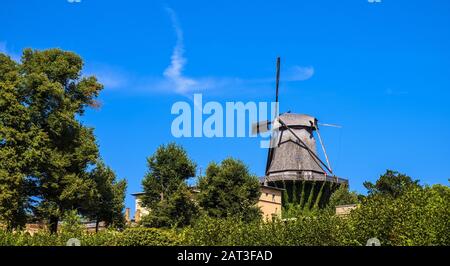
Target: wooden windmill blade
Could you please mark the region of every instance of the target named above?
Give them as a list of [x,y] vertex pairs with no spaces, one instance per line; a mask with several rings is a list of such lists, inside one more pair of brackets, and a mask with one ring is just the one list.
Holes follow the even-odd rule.
[[275,111],[275,116],[273,117],[277,118],[278,114],[278,110],[279,106],[278,107],[279,99],[279,87],[280,69],[280,57],[277,57],[276,74],[276,95],[275,104],[276,102]]
[[252,135],[253,135],[266,132],[270,130],[269,126],[272,125],[272,130],[275,123],[276,125],[276,120],[279,114],[278,109],[279,89],[280,66],[280,57],[277,57],[276,80],[276,89],[275,106],[274,115],[275,121],[271,121],[267,120],[257,122],[252,124]]
[[266,120],[258,122],[252,124],[252,135],[256,135],[257,134],[266,132],[270,130],[269,127],[271,125],[272,121]]
[[[328,164],[328,168],[332,171],[332,169],[328,156],[327,152],[326,151],[325,146],[322,139],[318,125],[327,127],[342,128],[342,126],[337,124],[323,123],[317,123],[317,125],[315,125],[316,132],[324,155],[327,163]],[[330,172],[332,173],[334,172]]]
[[318,123],[318,125],[323,126],[329,127],[342,128],[342,127],[341,125],[326,123]]
[[[279,88],[280,68],[280,57],[277,57],[276,70],[276,89],[275,108],[275,114],[274,116],[276,121],[278,118],[278,114],[279,104],[278,106],[279,98]],[[274,146],[273,141],[275,141],[271,137],[270,144],[268,151],[268,155],[266,165],[266,176],[268,173],[273,157],[274,148],[272,147]],[[274,130],[273,126],[272,129],[273,130]]]
[[252,135],[257,135],[255,134],[263,133],[268,131],[272,131],[279,128],[281,125],[277,117],[276,119],[272,121],[266,120],[258,122],[252,124]]
[[320,134],[319,128],[316,124],[315,126],[316,132],[323,152],[328,166],[328,168],[331,174],[333,174],[331,165],[325,148],[322,138]]

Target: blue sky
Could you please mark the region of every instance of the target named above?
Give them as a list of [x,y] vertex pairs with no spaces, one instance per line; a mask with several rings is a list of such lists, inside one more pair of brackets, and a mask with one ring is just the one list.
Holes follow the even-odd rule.
[[[170,113],[172,104],[178,101],[189,101],[195,91],[203,92],[203,101],[271,101],[274,97],[275,57],[281,56],[280,110],[314,115],[322,122],[341,124],[343,129],[322,128],[322,134],[336,175],[349,178],[351,189],[364,193],[363,180],[373,181],[388,168],[409,174],[427,184],[441,183],[448,184],[450,155],[448,138],[450,134],[450,27],[450,2],[445,0],[423,1],[384,0],[380,3],[370,3],[366,0],[336,1],[106,1],[81,0],[78,4],[65,0],[43,1],[7,0],[0,3],[0,15],[3,25],[0,29],[0,50],[18,59],[23,48],[30,47],[38,49],[57,47],[79,53],[85,61],[84,73],[98,76],[105,86],[100,98],[102,109],[89,111],[82,119],[85,124],[94,127],[102,156],[120,177],[129,180],[128,193],[139,191],[141,181],[146,171],[146,157],[153,153],[158,145],[174,141],[181,143],[203,170],[210,161],[219,161],[229,156],[241,159],[248,164],[253,173],[263,176],[267,150],[260,149],[258,138],[173,138],[170,129],[175,116]],[[132,197],[127,195],[127,207],[133,207]]]

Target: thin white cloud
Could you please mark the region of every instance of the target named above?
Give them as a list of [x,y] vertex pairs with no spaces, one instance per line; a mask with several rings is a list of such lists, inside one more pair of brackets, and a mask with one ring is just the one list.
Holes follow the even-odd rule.
[[93,75],[98,79],[101,84],[103,84],[106,89],[121,89],[131,85],[131,80],[132,80],[131,76],[127,74],[122,70],[117,68],[102,64],[88,64],[83,72],[84,72],[84,76],[89,76]]
[[[177,93],[184,94],[190,93],[196,91],[227,88],[232,89],[241,88],[244,86],[253,86],[257,85],[261,86],[265,83],[273,82],[273,78],[255,79],[245,79],[225,77],[209,77],[193,78],[183,75],[183,71],[187,61],[186,57],[184,55],[184,47],[183,32],[175,11],[167,6],[166,10],[170,18],[176,37],[176,44],[172,52],[170,65],[165,70],[163,74],[166,79],[165,81],[159,83],[159,87],[164,90],[173,90]],[[305,67],[301,66],[295,66],[290,68],[284,81],[301,81],[309,79],[314,75],[314,68],[310,66]]]
[[286,78],[287,81],[302,81],[310,79],[314,74],[315,73],[314,68],[315,67],[309,66],[293,66],[288,70]]
[[[220,95],[226,94],[233,95],[234,92],[247,93],[261,93],[262,91],[269,90],[274,86],[275,77],[259,78],[219,77],[215,76],[192,78],[187,78],[182,75],[171,78],[165,76],[143,76],[133,75],[117,68],[101,65],[87,66],[86,75],[95,75],[105,87],[105,89],[126,89],[131,91],[147,93],[152,92],[167,94],[175,93],[189,97],[192,93],[196,92],[207,91],[211,94]],[[281,82],[299,82],[312,77],[310,69],[303,72],[293,71],[289,67],[284,74],[281,75]],[[191,80],[188,82],[185,80]]]
[[200,85],[197,81],[191,78],[185,77],[183,74],[183,70],[187,60],[184,55],[183,32],[178,21],[176,14],[173,9],[167,7],[166,10],[171,20],[172,26],[175,32],[176,36],[176,44],[173,50],[171,57],[171,61],[170,65],[166,68],[163,74],[165,78],[169,81],[170,85],[174,86],[175,91],[182,94],[192,91],[196,87]]
[[127,81],[126,78],[106,72],[97,72],[95,75],[101,84],[102,84],[107,88],[116,89],[125,87],[127,85]]
[[[207,90],[210,93],[219,95],[224,94],[232,94],[237,91],[241,93],[260,93],[268,89],[272,88],[275,81],[275,77],[261,78],[249,78],[206,76],[193,78],[186,76],[183,72],[187,62],[185,55],[183,31],[174,10],[167,6],[166,11],[170,19],[176,38],[176,42],[170,58],[170,63],[163,72],[161,76],[144,76],[134,75],[118,67],[104,64],[87,64],[84,73],[85,76],[93,75],[108,89],[116,90],[121,89],[142,93],[150,92],[169,93],[176,93],[189,97],[193,93]],[[287,68],[285,75],[282,70],[281,82],[285,81],[289,82],[306,80],[310,78],[314,75],[314,68],[311,66],[296,66]],[[21,58],[7,50],[6,42],[0,42],[0,52],[5,52],[17,61]]]

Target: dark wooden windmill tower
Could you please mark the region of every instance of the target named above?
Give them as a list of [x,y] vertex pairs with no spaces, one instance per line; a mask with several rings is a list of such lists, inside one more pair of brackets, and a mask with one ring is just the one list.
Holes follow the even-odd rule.
[[[337,126],[329,124],[319,124],[315,117],[303,114],[285,113],[278,115],[278,89],[280,69],[280,58],[277,58],[276,91],[276,104],[274,120],[258,122],[253,125],[253,133],[257,133],[271,130],[271,137],[267,160],[265,176],[262,181],[267,185],[286,189],[284,204],[290,203],[301,205],[301,208],[308,209],[322,207],[326,205],[333,191],[340,186],[349,184],[347,180],[334,175],[319,131],[319,125],[328,126]],[[317,152],[315,135],[317,135],[322,148],[326,163],[320,158]]]

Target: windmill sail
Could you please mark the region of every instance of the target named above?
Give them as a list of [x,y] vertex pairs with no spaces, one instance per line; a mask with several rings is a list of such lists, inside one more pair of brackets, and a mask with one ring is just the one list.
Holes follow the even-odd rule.
[[257,134],[266,132],[270,130],[269,127],[269,126],[271,123],[271,121],[267,120],[263,121],[262,121],[255,123],[252,124],[252,135],[256,135]]
[[[277,119],[279,112],[278,113],[279,107],[279,88],[280,68],[280,57],[277,57],[276,74],[276,94],[275,103],[276,103],[274,112],[275,112],[274,118]],[[273,153],[274,137],[275,137],[273,133],[278,129],[276,127],[276,129],[272,127],[272,134],[269,147],[268,152],[266,167],[266,175],[267,175],[269,167],[273,157]]]

